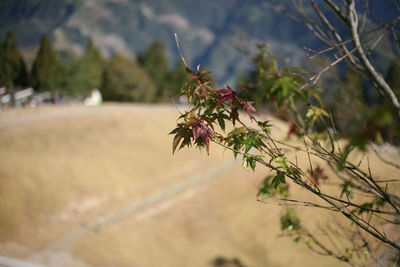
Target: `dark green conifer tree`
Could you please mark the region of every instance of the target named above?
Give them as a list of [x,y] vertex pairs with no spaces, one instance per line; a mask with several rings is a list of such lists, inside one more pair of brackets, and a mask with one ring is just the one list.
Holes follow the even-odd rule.
[[102,77],[100,88],[104,100],[113,101],[127,101],[148,102],[153,101],[156,88],[149,76],[147,74],[136,61],[133,61],[125,57],[120,54],[116,54],[106,65]]
[[99,88],[101,80],[101,76],[105,65],[105,61],[97,47],[93,43],[92,39],[89,39],[87,45],[85,53],[81,58],[75,60],[71,60],[66,66],[65,73],[62,86],[64,91],[74,95],[77,94],[87,95],[95,88]]
[[82,59],[83,71],[86,72],[85,87],[90,90],[94,88],[100,87],[101,77],[105,63],[105,61],[101,54],[99,50],[95,45],[91,37],[88,41],[86,49],[85,54]]
[[28,75],[26,67],[22,55],[19,50],[17,42],[14,34],[12,30],[9,30],[6,37],[5,42],[1,45],[0,60],[0,84],[8,88],[11,88],[17,86],[26,86],[28,83]]
[[139,55],[138,59],[143,68],[148,74],[157,87],[157,92],[156,92],[154,101],[160,101],[165,93],[166,81],[168,73],[168,61],[164,51],[164,46],[162,42],[158,41],[154,41],[145,51],[143,55]]
[[266,44],[257,44],[257,52],[252,56],[253,68],[247,76],[241,77],[239,84],[248,90],[251,94],[245,93],[247,92],[243,91],[239,92],[246,97],[254,100],[257,106],[262,106],[272,112],[276,111],[274,105],[266,97],[268,90],[271,86],[271,79],[278,72],[277,65],[277,61],[272,57],[272,53],[269,49]]
[[46,35],[44,34],[41,39],[39,50],[33,63],[31,75],[31,83],[35,90],[42,91],[60,91],[61,71],[61,67],[59,62],[54,51],[50,42]]
[[104,59],[101,54],[101,53],[94,43],[92,39],[93,38],[89,38],[87,43],[85,52],[85,56],[95,63],[99,63],[103,64],[104,63]]

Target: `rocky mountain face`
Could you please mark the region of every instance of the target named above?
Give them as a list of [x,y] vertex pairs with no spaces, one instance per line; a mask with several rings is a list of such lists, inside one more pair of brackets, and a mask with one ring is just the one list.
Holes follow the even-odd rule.
[[[291,20],[270,8],[268,1],[254,0],[245,1],[239,0],[205,0],[201,1],[191,0],[72,0],[1,0],[0,5],[0,36],[4,37],[6,31],[11,28],[15,31],[20,46],[28,52],[38,45],[41,33],[47,33],[57,51],[66,51],[78,55],[82,53],[87,39],[91,36],[104,55],[108,57],[119,51],[133,57],[156,39],[164,42],[171,64],[179,59],[173,33],[178,33],[182,50],[187,61],[193,66],[200,64],[212,70],[218,83],[230,82],[242,71],[248,68],[250,60],[239,51],[237,47],[250,46],[261,41],[269,43],[270,47],[280,53],[291,65],[300,65],[304,53],[303,46],[316,47],[315,40],[304,26]],[[291,1],[282,1],[283,5]]]

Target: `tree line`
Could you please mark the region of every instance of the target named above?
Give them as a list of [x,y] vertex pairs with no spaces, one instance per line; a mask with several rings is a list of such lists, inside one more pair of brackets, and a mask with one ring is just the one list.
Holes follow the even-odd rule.
[[7,89],[22,88],[29,86],[33,87],[37,92],[49,92],[69,96],[87,96],[95,88],[99,88],[105,101],[117,101],[154,102],[169,101],[169,96],[176,97],[180,88],[187,78],[183,64],[178,64],[175,68],[171,68],[165,53],[163,44],[159,41],[155,41],[134,59],[128,57],[120,53],[116,53],[113,57],[107,60],[102,55],[100,51],[90,37],[87,42],[84,54],[80,57],[68,57],[64,60],[55,52],[47,35],[42,36],[37,54],[30,68],[26,65],[14,34],[11,29],[6,36],[4,42],[0,39],[0,87],[6,87]]

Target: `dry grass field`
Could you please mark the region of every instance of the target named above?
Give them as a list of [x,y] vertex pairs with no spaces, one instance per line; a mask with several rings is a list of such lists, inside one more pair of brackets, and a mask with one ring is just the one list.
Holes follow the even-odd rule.
[[[175,125],[178,111],[171,106],[125,105],[107,104],[97,108],[75,107],[43,107],[32,110],[10,110],[0,113],[0,255],[21,259],[46,266],[212,266],[217,258],[229,260],[237,259],[245,266],[343,266],[336,260],[314,254],[300,244],[296,245],[290,238],[280,237],[279,217],[282,211],[281,206],[264,204],[256,201],[258,184],[267,173],[261,166],[253,173],[244,170],[239,162],[234,162],[231,152],[212,146],[210,156],[203,151],[184,149],[173,155],[171,149],[172,137],[167,135]],[[300,212],[310,220],[330,217],[318,210],[302,208]],[[277,128],[285,132],[285,124],[273,120]],[[378,171],[390,173],[390,170],[377,167]]]

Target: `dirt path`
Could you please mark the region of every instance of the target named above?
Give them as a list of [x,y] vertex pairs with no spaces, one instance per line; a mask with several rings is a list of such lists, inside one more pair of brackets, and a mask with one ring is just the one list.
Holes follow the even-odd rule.
[[97,218],[71,231],[58,240],[49,245],[44,251],[69,251],[74,247],[75,243],[87,233],[91,231],[96,231],[103,226],[124,218],[136,212],[153,206],[177,195],[189,189],[197,186],[219,176],[221,174],[235,166],[235,161],[231,161],[227,162],[221,166],[208,170],[200,174],[197,174],[191,177],[187,180],[181,183],[175,185],[161,192],[150,195],[142,200],[131,203],[118,209]]

